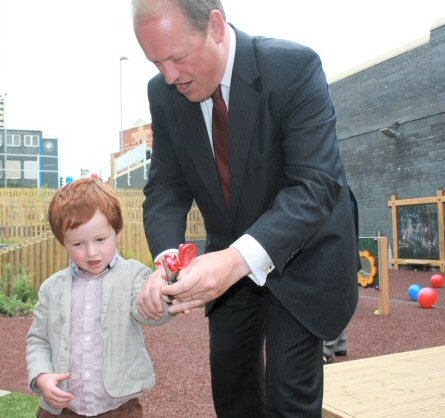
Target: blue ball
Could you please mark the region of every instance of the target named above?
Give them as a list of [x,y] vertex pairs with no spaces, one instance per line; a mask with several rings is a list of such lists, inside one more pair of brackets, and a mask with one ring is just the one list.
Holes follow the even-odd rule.
[[417,301],[419,291],[423,288],[422,287],[420,284],[412,284],[408,289],[408,294],[411,300],[416,301]]

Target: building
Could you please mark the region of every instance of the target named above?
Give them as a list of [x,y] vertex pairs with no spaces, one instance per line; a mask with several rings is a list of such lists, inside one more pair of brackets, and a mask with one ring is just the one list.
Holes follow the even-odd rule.
[[111,179],[116,189],[137,189],[142,190],[148,179],[148,173],[150,165],[150,161],[152,145],[152,135],[151,124],[147,124],[142,121],[138,121],[133,128],[123,131],[123,151],[111,155]]
[[32,130],[15,130],[3,128],[0,132],[0,187],[25,187],[29,188],[38,187],[58,188],[60,179],[59,174],[58,139],[54,138],[42,138],[42,131]]
[[445,186],[445,19],[441,19],[431,30],[430,36],[412,43],[331,82],[330,87],[337,113],[337,130],[340,148],[350,184],[358,200],[361,236],[387,236],[392,245],[393,231],[391,211],[387,204],[393,194],[402,199],[436,196],[437,191]]

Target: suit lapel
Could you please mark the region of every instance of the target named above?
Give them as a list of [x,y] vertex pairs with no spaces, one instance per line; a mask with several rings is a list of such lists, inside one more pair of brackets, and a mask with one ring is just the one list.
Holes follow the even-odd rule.
[[[245,34],[236,30],[237,44],[230,90],[229,111],[231,182],[231,202],[230,213],[234,215],[241,190],[251,144],[256,124],[260,99],[260,95],[255,88],[256,83],[259,77],[256,64],[251,38]],[[211,148],[207,130],[200,105],[196,103],[191,103],[184,97],[180,97],[173,105],[172,113],[181,128],[180,136],[188,141],[186,148],[201,177],[202,182],[208,189],[215,200],[216,206],[225,210],[222,214],[227,217],[228,213],[215,161]]]
[[259,96],[256,92],[242,84],[237,80],[232,80],[230,99],[229,113],[230,133],[230,150],[231,172],[230,183],[231,181],[231,211],[234,213],[240,194],[242,186],[250,148],[256,123],[257,113],[259,105]]
[[242,187],[247,162],[257,120],[260,101],[260,95],[255,87],[259,76],[256,66],[255,58],[252,43],[250,37],[243,33],[235,30],[237,43],[233,70],[230,89],[229,110],[230,137],[231,171],[231,212],[235,214],[235,211]]
[[219,178],[215,161],[212,151],[203,115],[199,104],[188,102],[186,98],[182,98],[176,102],[173,110],[174,116],[178,122],[177,126],[181,126],[181,137],[186,138],[187,144],[186,148],[189,155],[200,175],[202,181],[216,201],[218,207],[226,207],[223,193]]
[[69,323],[69,319],[71,315],[71,305],[72,283],[72,278],[71,271],[68,267],[67,274],[62,276],[62,280],[63,280],[61,288],[60,307],[61,317]]
[[102,300],[101,313],[100,317],[101,323],[103,323],[106,313],[110,303],[110,299],[113,288],[115,285],[116,281],[119,281],[119,277],[122,271],[123,260],[120,260],[106,275],[102,280]]

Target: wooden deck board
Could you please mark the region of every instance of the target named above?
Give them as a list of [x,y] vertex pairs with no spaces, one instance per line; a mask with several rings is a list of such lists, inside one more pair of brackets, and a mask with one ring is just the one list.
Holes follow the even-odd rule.
[[323,409],[323,418],[385,418],[392,417],[414,418],[445,417],[445,346],[437,347],[364,359],[329,364],[325,366],[325,383]]

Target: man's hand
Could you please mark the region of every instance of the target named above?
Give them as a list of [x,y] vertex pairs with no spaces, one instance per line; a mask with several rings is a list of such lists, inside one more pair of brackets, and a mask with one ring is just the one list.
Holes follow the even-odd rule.
[[43,397],[47,403],[55,408],[62,409],[68,407],[70,402],[75,398],[71,393],[64,391],[57,386],[60,382],[67,380],[69,377],[69,373],[63,374],[45,373],[39,375],[36,380],[36,385],[41,392]]
[[166,296],[171,295],[176,299],[173,305],[169,309],[169,313],[176,313],[185,312],[191,309],[199,307],[210,301],[215,299],[223,294],[230,287],[243,277],[250,273],[250,269],[241,254],[234,248],[229,248],[224,250],[203,255],[195,258],[188,266],[181,270],[178,278],[178,282],[172,285],[162,287],[161,293]]
[[163,268],[160,268],[152,273],[146,281],[142,289],[137,298],[137,303],[138,309],[141,315],[148,319],[159,320],[164,316],[164,301],[168,303],[168,297],[161,295],[161,288],[166,285],[166,274]]

